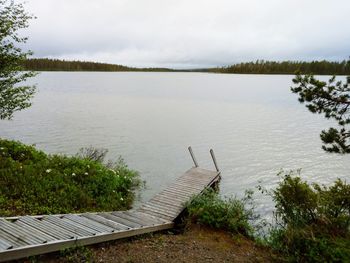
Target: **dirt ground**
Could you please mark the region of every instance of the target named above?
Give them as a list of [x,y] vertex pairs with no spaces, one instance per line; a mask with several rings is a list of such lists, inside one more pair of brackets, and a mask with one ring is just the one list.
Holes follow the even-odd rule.
[[53,254],[36,258],[33,261],[40,262],[52,263],[63,262],[111,262],[146,263],[150,262],[169,263],[174,262],[178,263],[187,262],[275,262],[274,257],[268,249],[256,245],[253,241],[241,236],[233,236],[226,232],[196,225],[192,225],[180,234],[175,234],[170,231],[144,235],[140,237],[114,241],[88,247],[88,249],[81,249],[70,254],[68,253]]

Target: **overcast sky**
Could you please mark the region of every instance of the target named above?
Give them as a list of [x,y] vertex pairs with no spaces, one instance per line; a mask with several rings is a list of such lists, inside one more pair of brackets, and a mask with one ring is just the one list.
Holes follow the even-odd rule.
[[28,43],[29,48],[34,51],[36,57],[45,57],[94,61],[122,64],[132,66],[162,66],[179,68],[184,67],[202,67],[226,65],[238,62],[260,59],[271,60],[306,60],[321,59],[340,60],[348,58],[350,54],[350,0],[344,0],[142,0],[27,0],[26,9],[37,17],[30,25],[26,32],[30,39]]

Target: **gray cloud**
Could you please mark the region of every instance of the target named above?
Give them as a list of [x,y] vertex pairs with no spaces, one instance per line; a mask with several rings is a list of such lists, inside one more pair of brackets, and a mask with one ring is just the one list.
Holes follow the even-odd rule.
[[35,53],[36,57],[49,57],[71,59],[91,60],[137,66],[201,67],[230,64],[236,62],[260,59],[306,59],[346,59],[350,54],[350,22],[348,18],[350,9],[350,1],[346,0],[264,0],[146,0],[98,0],[30,0],[25,7],[38,17],[31,25],[27,32],[30,38],[28,45]]

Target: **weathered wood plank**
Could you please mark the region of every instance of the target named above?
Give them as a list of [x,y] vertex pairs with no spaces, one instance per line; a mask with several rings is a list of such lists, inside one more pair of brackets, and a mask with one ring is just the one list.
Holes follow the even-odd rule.
[[141,207],[146,210],[150,210],[163,214],[167,216],[176,217],[178,213],[177,211],[167,209],[163,207],[157,207],[152,205],[146,204],[142,205]]
[[12,223],[15,224],[27,230],[30,230],[30,232],[35,234],[36,236],[42,238],[40,239],[46,240],[46,242],[57,240],[57,238],[55,238],[49,234],[48,234],[41,229],[40,230],[32,227],[19,220],[16,220],[16,221]]
[[181,184],[185,187],[189,187],[194,188],[201,190],[210,182],[210,180],[206,181],[202,181],[202,180],[198,182],[189,180],[180,180],[176,181],[174,185],[177,184]]
[[123,215],[119,213],[121,212],[119,211],[115,211],[117,212],[112,212],[110,213],[121,221],[119,222],[121,222],[133,227],[134,228],[144,227],[144,223],[142,222],[134,222],[138,220],[128,219]]
[[184,207],[183,204],[186,202],[181,201],[175,202],[177,201],[171,198],[172,197],[162,196],[156,196],[149,201],[151,201],[155,200],[156,201],[160,201],[160,202],[162,201],[170,204],[174,204],[174,206],[177,205],[181,205],[183,207]]
[[202,184],[200,183],[210,182],[211,179],[212,181],[212,177],[202,177],[197,176],[193,177],[181,177],[176,180],[176,181],[180,181],[187,182],[197,183]]
[[199,187],[192,185],[187,184],[182,182],[175,182],[172,186],[178,187],[182,188],[180,187],[185,187],[195,190],[193,191],[197,191],[199,192],[203,190],[203,187]]
[[141,225],[133,222],[127,221],[129,220],[124,220],[124,219],[111,214],[112,213],[101,213],[100,215],[109,219],[113,221],[126,226],[130,228],[130,229],[134,228],[138,228],[142,227]]
[[169,221],[167,220],[162,219],[143,213],[139,211],[134,210],[130,210],[128,211],[124,211],[124,213],[130,215],[130,216],[134,216],[141,219],[148,219],[148,218],[154,222],[156,222],[156,224],[160,224],[169,223]]
[[155,197],[155,198],[158,197],[163,198],[167,198],[177,202],[178,203],[180,203],[185,202],[183,201],[187,199],[185,197],[175,196],[177,195],[172,195],[169,193],[159,193],[161,194],[157,194]]
[[80,223],[75,222],[75,221],[65,217],[61,217],[60,220],[60,221],[65,223],[73,227],[79,228],[84,230],[88,232],[92,235],[95,235],[99,233],[100,232],[96,230],[91,226],[87,226]]
[[158,195],[160,197],[172,198],[170,199],[177,200],[175,201],[182,203],[180,202],[185,202],[188,198],[188,197],[173,193],[167,192],[163,192]]
[[174,202],[173,200],[165,198],[159,197],[155,197],[153,198],[146,203],[159,202],[163,204],[170,205],[172,207],[179,207],[183,208],[184,207],[182,203]]
[[165,189],[161,192],[170,192],[186,196],[186,197],[190,195],[192,195],[196,193],[197,193],[197,191],[189,189],[184,189],[180,190],[175,188],[173,188],[170,187]]
[[169,189],[165,189],[167,190],[162,191],[162,194],[166,195],[170,195],[179,196],[180,198],[184,198],[187,199],[192,196],[193,196],[193,193],[189,193],[177,192],[173,190]]
[[[29,245],[29,243],[25,242],[23,239],[19,238],[16,237],[6,232],[0,228],[0,236],[8,242],[15,248],[16,247],[23,247]],[[0,258],[1,260],[1,256]]]
[[105,218],[99,215],[87,213],[85,213],[81,216],[88,218],[105,225],[115,229],[119,231],[123,230],[127,230],[131,228],[113,221]]
[[35,233],[34,233],[29,230],[14,224],[6,220],[2,219],[0,219],[0,226],[2,230],[15,237],[24,241],[29,244],[45,243],[48,241],[44,239],[35,235]]
[[113,232],[116,230],[113,228],[109,227],[87,218],[75,215],[69,214],[70,215],[65,215],[64,218],[66,218],[77,223],[90,228],[101,233],[106,232]]
[[192,194],[192,195],[196,193],[197,193],[197,191],[190,189],[182,187],[181,188],[177,187],[169,187],[164,190],[172,191],[175,191],[181,193],[188,194]]
[[78,226],[70,224],[61,219],[54,216],[45,216],[42,220],[42,221],[46,221],[53,224],[70,232],[74,233],[79,236],[84,237],[82,236],[87,236],[94,235],[94,233],[90,231],[86,231],[86,230]]
[[183,209],[174,207],[169,208],[171,207],[166,207],[160,204],[152,203],[149,202],[145,204],[141,207],[150,207],[164,211],[168,211],[174,214],[175,215],[176,215]]
[[142,209],[155,212],[162,215],[170,217],[174,219],[175,216],[176,218],[176,212],[174,211],[166,210],[161,208],[153,207],[155,206],[150,206],[146,204],[142,205],[144,206],[141,206]]
[[139,208],[139,212],[140,211],[144,213],[152,215],[156,217],[165,219],[170,221],[174,220],[174,218],[169,216],[166,216],[162,214],[152,211],[141,208]]
[[134,215],[130,216],[130,215],[124,213],[124,211],[113,212],[113,214],[117,215],[117,216],[135,223],[139,224],[143,227],[149,225],[149,226],[154,225],[154,220],[153,222],[149,220],[145,219],[140,219]]
[[165,203],[160,201],[154,200],[154,199],[148,202],[147,203],[151,205],[154,205],[161,206],[168,209],[173,209],[182,210],[184,207],[181,205],[171,205],[165,202]]
[[2,237],[0,233],[0,251],[3,250],[5,250],[13,248],[13,245]]
[[31,226],[35,228],[40,230],[41,229],[45,231],[49,231],[53,236],[63,240],[68,239],[72,239],[78,236],[74,233],[70,232],[57,226],[45,221],[41,220],[29,216],[25,216],[18,219],[18,220]]
[[110,214],[112,213],[99,213],[100,216],[112,221],[116,223],[124,226],[124,228],[125,226],[127,230],[129,230],[133,228],[132,226],[126,225],[122,223],[116,221],[116,217],[112,215]]

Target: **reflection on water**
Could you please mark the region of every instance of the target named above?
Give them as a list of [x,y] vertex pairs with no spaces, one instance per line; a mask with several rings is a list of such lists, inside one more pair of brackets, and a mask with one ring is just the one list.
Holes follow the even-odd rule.
[[[20,140],[52,153],[74,154],[82,147],[91,146],[109,148],[109,158],[116,158],[121,154],[131,167],[140,171],[142,177],[147,183],[147,189],[142,192],[142,200],[147,199],[187,169],[192,166],[191,158],[187,152],[187,146],[192,145],[200,165],[204,167],[214,169],[209,153],[210,148],[214,148],[222,173],[221,192],[225,195],[236,194],[241,197],[245,189],[254,187],[260,183],[268,188],[273,187],[278,179],[276,175],[281,169],[295,169],[302,168],[302,176],[307,180],[328,183],[338,177],[349,178],[350,156],[331,155],[322,151],[319,136],[320,131],[334,124],[321,116],[313,115],[297,102],[297,97],[290,90],[292,76],[242,75],[228,75],[193,73],[74,73],[54,72],[41,74],[31,81],[38,84],[38,92],[30,109],[16,114],[14,121],[0,121],[0,137]],[[258,198],[260,212],[272,209],[269,199]]]

